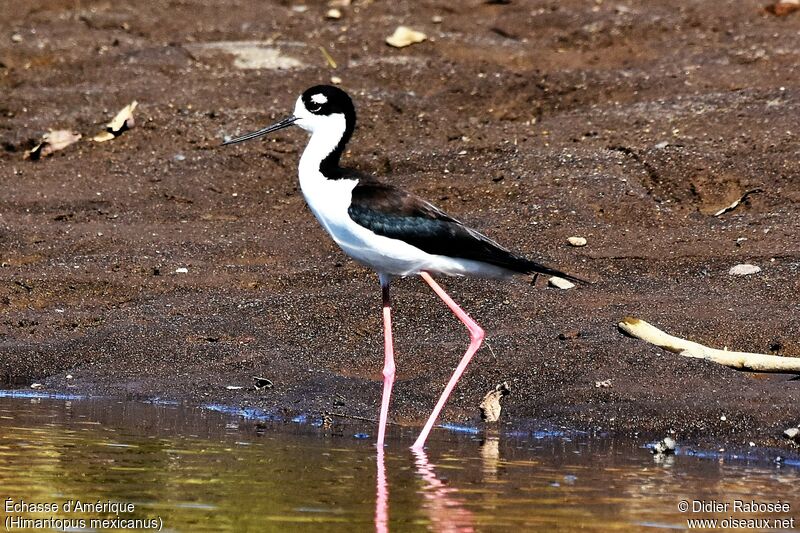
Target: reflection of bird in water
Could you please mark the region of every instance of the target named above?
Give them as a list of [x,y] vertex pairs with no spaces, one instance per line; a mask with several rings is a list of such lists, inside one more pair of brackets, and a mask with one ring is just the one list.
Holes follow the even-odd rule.
[[481,442],[480,453],[482,460],[482,470],[485,477],[483,481],[495,481],[497,478],[500,460],[499,451],[499,436],[488,436]]
[[388,500],[389,496],[384,457],[384,451],[381,446],[377,451],[377,480],[376,501],[375,524],[376,533],[388,533],[388,509],[389,511]]
[[415,462],[418,476],[423,480],[424,484],[422,493],[426,501],[425,509],[433,526],[433,530],[439,532],[456,532],[463,533],[475,531],[473,513],[463,507],[463,503],[457,498],[457,489],[448,486],[436,477],[433,465],[430,464],[424,450],[413,450],[416,459]]
[[293,115],[273,125],[224,142],[231,144],[255,138],[296,124],[312,134],[300,160],[299,179],[304,197],[317,219],[334,240],[348,255],[377,272],[382,287],[385,346],[384,383],[377,442],[379,447],[383,446],[390,397],[395,375],[389,293],[390,280],[396,276],[420,275],[469,330],[470,344],[412,448],[421,449],[440,412],[460,377],[483,341],[484,330],[463,311],[433,279],[430,274],[499,278],[538,273],[575,279],[568,275],[516,254],[449,215],[425,200],[392,185],[381,183],[371,177],[340,167],[340,158],[355,128],[356,114],[352,99],[338,87],[319,85],[306,90],[297,100]]

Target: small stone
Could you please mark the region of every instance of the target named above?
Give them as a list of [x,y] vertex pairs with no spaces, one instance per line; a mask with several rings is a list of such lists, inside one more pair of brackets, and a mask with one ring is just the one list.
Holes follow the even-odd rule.
[[400,48],[425,41],[427,38],[426,34],[412,29],[405,26],[398,26],[392,35],[386,38],[386,43],[393,47]]
[[23,40],[22,36],[18,33],[14,33],[13,35],[12,33],[11,40],[12,42],[17,43],[21,42]]
[[40,383],[32,383],[30,386],[31,389],[38,390],[44,388],[44,385]]
[[69,374],[67,374],[66,377],[67,380],[69,380],[73,379],[73,375]]
[[325,15],[327,19],[337,20],[341,18],[342,14],[340,10],[336,8],[332,8],[327,11]]
[[796,427],[786,429],[783,433],[784,437],[796,443],[800,443],[800,428]]
[[723,416],[720,416],[720,420],[723,421],[727,421],[727,417],[725,415],[721,415]]
[[337,76],[333,76],[330,78],[330,82],[335,85],[340,85],[342,82],[342,78],[341,78]]
[[180,274],[188,273],[188,268],[184,267],[180,267],[175,270],[175,273]]
[[296,6],[292,6],[291,10],[294,12],[299,13],[303,13],[307,11],[308,10],[308,6],[304,5],[294,5]]
[[587,245],[587,239],[583,237],[573,236],[567,239],[569,244],[572,246],[577,247],[582,247]]
[[612,386],[612,380],[610,379],[605,379],[607,380],[600,381],[596,381],[595,383],[595,387],[598,388],[611,388]]
[[431,22],[435,24],[439,24],[443,22],[443,17],[439,15],[434,15],[431,20]]
[[244,388],[245,387],[240,386],[236,386],[230,385],[225,387],[228,390],[240,390]]
[[761,268],[755,265],[749,264],[738,264],[732,267],[731,267],[728,273],[733,276],[745,276],[761,272]]
[[552,286],[564,290],[570,289],[576,286],[575,284],[565,279],[556,276],[550,277],[549,284]]
[[665,437],[651,448],[651,452],[655,455],[662,455],[673,454],[675,451],[677,443],[673,438],[669,437]]

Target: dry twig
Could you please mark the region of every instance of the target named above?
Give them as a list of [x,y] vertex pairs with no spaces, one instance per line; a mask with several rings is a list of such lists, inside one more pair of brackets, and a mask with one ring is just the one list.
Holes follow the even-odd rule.
[[620,329],[632,336],[640,339],[680,355],[708,360],[739,370],[757,372],[800,374],[800,357],[790,357],[714,349],[694,342],[670,335],[642,320],[626,316],[619,324]]

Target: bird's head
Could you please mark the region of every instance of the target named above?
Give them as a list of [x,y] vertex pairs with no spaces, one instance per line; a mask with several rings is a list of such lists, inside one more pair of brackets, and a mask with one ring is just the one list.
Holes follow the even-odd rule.
[[327,133],[328,135],[340,137],[340,144],[344,145],[349,141],[355,126],[356,114],[352,100],[346,92],[334,86],[326,85],[317,85],[306,90],[297,100],[293,115],[263,129],[226,141],[224,145],[232,144],[259,137],[292,125],[297,125],[313,134],[318,133]]

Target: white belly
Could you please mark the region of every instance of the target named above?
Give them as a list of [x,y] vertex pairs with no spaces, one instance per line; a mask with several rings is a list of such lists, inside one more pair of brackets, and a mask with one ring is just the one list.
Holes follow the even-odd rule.
[[354,222],[348,214],[353,189],[357,184],[357,180],[328,180],[317,172],[313,175],[301,173],[300,184],[307,203],[319,222],[344,252],[357,261],[381,273],[404,276],[417,273],[425,269],[434,257],[415,247],[401,241],[378,235]]
[[424,271],[455,276],[467,276],[503,278],[514,274],[508,270],[481,262],[430,254],[402,241],[378,235],[353,221],[348,214],[353,188],[358,184],[357,180],[328,180],[318,172],[312,173],[301,173],[300,184],[307,203],[317,219],[324,228],[347,255],[380,273],[399,276],[407,276]]

